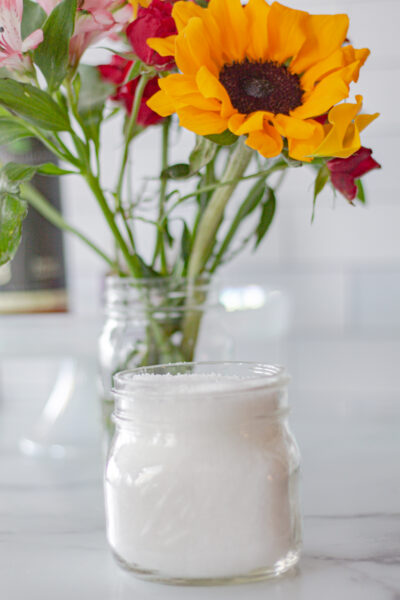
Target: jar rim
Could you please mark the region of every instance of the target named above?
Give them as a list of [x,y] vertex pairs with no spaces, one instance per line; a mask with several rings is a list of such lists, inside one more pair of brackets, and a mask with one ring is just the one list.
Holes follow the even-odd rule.
[[[126,396],[139,392],[147,397],[174,396],[178,398],[187,397],[188,391],[187,387],[183,386],[170,385],[164,380],[167,385],[160,386],[160,378],[152,379],[151,375],[160,375],[173,377],[177,375],[206,375],[217,377],[212,381],[208,380],[208,385],[198,386],[190,392],[190,396],[200,396],[206,393],[216,397],[241,395],[248,391],[268,391],[286,386],[290,382],[290,377],[284,366],[245,361],[217,361],[197,362],[193,361],[163,364],[120,371],[114,375],[112,392],[115,397]],[[206,378],[203,383],[207,383]]]

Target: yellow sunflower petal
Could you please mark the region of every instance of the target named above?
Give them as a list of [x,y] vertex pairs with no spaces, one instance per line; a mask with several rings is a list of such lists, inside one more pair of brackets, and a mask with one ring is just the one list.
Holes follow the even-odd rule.
[[344,14],[336,15],[307,15],[304,21],[304,25],[306,33],[306,40],[297,56],[292,62],[290,66],[291,71],[297,73],[301,73],[317,62],[324,59],[330,55],[336,50],[341,47],[346,37],[349,24],[348,16]]
[[281,114],[279,114],[273,117],[273,122],[280,134],[287,138],[304,139],[308,139],[313,136],[316,127],[315,122],[306,121]]
[[209,47],[206,41],[207,38],[203,22],[199,17],[195,17],[190,20],[183,33],[176,37],[175,46],[175,58],[178,67],[184,74],[195,75],[202,66],[206,66],[213,75],[218,75],[218,68],[211,57]]
[[172,35],[164,38],[147,38],[146,42],[148,46],[157,52],[162,56],[173,56],[175,52],[175,45],[176,35]]
[[359,73],[360,69],[364,64],[370,54],[370,50],[366,48],[362,49],[354,49],[351,45],[343,47],[343,51],[346,59],[346,64],[353,64],[357,63],[352,76],[352,81],[357,82],[359,77]]
[[349,92],[349,86],[344,80],[342,73],[343,69],[328,76],[319,83],[310,93],[306,93],[303,99],[303,104],[292,111],[291,115],[297,118],[305,119],[323,114],[329,110],[334,105],[346,98]]
[[249,41],[246,53],[249,59],[257,61],[266,59],[268,51],[268,16],[270,9],[269,5],[263,0],[250,0],[244,9],[248,22],[248,31],[247,36]]
[[360,132],[364,130],[367,126],[377,118],[380,116],[380,113],[375,113],[371,115],[369,114],[364,114],[358,115],[355,119],[356,125],[358,129]]
[[311,162],[313,159],[313,154],[318,146],[320,145],[324,137],[324,129],[322,125],[316,122],[315,123],[315,129],[313,135],[307,139],[302,139],[288,138],[288,144],[289,156],[294,159],[304,162]]
[[221,102],[221,116],[224,118],[229,118],[235,111],[231,103],[228,93],[216,77],[204,66],[201,67],[196,76],[196,82],[199,90],[205,98],[215,98]]
[[232,116],[229,120],[228,127],[234,134],[238,136],[252,132],[252,131],[263,130],[264,124],[264,120],[266,113],[262,111],[257,111],[248,116],[238,113]]
[[282,138],[273,126],[266,124],[263,130],[250,132],[246,141],[246,145],[256,150],[263,156],[267,158],[271,158],[279,155],[283,148],[283,142]]
[[242,6],[240,0],[212,0],[206,10],[210,12],[210,14],[218,25],[221,32],[221,41],[223,45],[223,52],[226,62],[239,61],[244,60],[247,45],[248,33],[246,15]]
[[179,34],[186,26],[192,17],[201,17],[204,9],[202,8],[194,2],[181,1],[175,3],[172,10],[172,16],[174,19]]
[[181,74],[173,74],[161,80],[159,84],[162,91],[164,91],[175,104],[177,106],[191,106],[208,111],[219,111],[220,107],[220,103],[215,98],[206,98],[200,93],[194,78],[192,77]]
[[152,110],[161,116],[166,117],[172,115],[175,111],[175,105],[166,93],[162,91],[158,91],[146,102],[147,106]]
[[304,27],[304,22],[308,13],[286,7],[275,1],[271,7],[268,17],[268,41],[269,45],[268,58],[283,64],[289,57],[296,57],[301,48],[306,40],[306,35]]
[[313,151],[313,156],[319,157],[332,156],[343,158],[349,157],[361,147],[360,133],[359,124],[366,126],[367,122],[371,122],[376,115],[364,115],[365,118],[360,121],[355,120],[357,113],[361,110],[362,104],[362,97],[358,95],[356,98],[356,104],[350,103],[341,104],[332,108],[329,112],[328,118],[329,122],[325,127],[325,137],[320,145]]
[[221,133],[227,129],[227,120],[222,118],[217,112],[209,112],[191,107],[185,107],[177,110],[178,118],[179,116],[180,125],[199,135],[208,135]]

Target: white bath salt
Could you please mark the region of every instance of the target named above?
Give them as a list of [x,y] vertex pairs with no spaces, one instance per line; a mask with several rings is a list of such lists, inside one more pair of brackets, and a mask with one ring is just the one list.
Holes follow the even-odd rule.
[[[105,488],[109,543],[117,557],[130,568],[155,572],[164,578],[203,579],[243,576],[257,570],[275,570],[297,556],[300,532],[296,497],[298,464],[297,450],[283,419],[273,418],[282,403],[283,388],[259,389],[254,378],[215,375],[189,374],[176,376],[160,375],[141,375],[143,385],[132,394],[128,420],[122,421],[111,452],[106,473]],[[145,388],[152,382],[152,393]]]

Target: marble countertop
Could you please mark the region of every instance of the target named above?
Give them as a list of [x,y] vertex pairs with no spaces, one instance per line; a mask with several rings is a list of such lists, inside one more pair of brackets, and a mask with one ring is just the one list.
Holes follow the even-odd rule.
[[[317,387],[296,384],[301,378],[302,366],[296,363],[291,395],[292,412],[291,423],[302,452],[302,500],[304,519],[304,550],[299,566],[293,573],[280,579],[249,585],[206,588],[183,588],[142,582],[117,567],[109,553],[105,539],[102,488],[101,450],[97,425],[98,419],[94,388],[91,384],[90,365],[84,368],[87,377],[79,382],[77,398],[68,418],[73,431],[84,430],[84,444],[77,438],[75,451],[63,458],[29,457],[22,455],[17,445],[42,405],[47,383],[39,377],[41,365],[37,363],[12,364],[1,372],[0,384],[0,597],[5,600],[64,600],[94,598],[98,600],[228,600],[242,599],[299,600],[400,600],[400,383],[379,383],[382,372],[366,373],[367,385],[363,386],[359,375],[355,386],[337,379],[337,366],[349,350],[348,342],[337,342],[327,346],[332,360],[324,385],[319,378]],[[305,357],[307,346],[296,341],[288,351]],[[363,355],[354,355],[355,369],[362,370]],[[393,360],[393,341],[388,341],[386,360]],[[382,344],[375,347],[376,359],[384,361]],[[313,344],[311,351],[317,361],[322,354]],[[373,356],[373,342],[369,350]]]

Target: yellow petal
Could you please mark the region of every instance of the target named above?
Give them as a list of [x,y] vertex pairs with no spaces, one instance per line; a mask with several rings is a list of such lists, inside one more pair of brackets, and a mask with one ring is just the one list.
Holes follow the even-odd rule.
[[289,156],[294,159],[304,162],[311,162],[313,158],[313,154],[318,146],[320,145],[324,137],[324,129],[322,125],[316,122],[315,123],[315,129],[312,137],[301,140],[293,138],[288,138],[288,144]]
[[147,106],[152,110],[161,116],[166,117],[172,115],[175,111],[175,105],[164,91],[158,91],[146,102]]
[[178,33],[182,31],[186,26],[192,17],[201,17],[205,9],[202,8],[194,2],[181,1],[175,3],[172,10],[172,16],[174,20],[177,27]]
[[310,92],[305,94],[303,98],[303,104],[291,111],[291,115],[297,118],[305,119],[326,113],[331,107],[341,101],[348,96],[349,90],[349,86],[344,80],[342,75],[343,69],[328,76],[324,79]]
[[224,118],[229,118],[235,111],[231,103],[228,93],[218,79],[204,66],[201,67],[196,76],[196,82],[199,90],[205,98],[215,98],[221,102],[221,116]]
[[358,129],[360,132],[364,130],[367,126],[377,118],[380,116],[380,113],[375,113],[371,115],[367,114],[363,114],[359,115],[355,118],[356,125]]
[[182,33],[176,37],[175,48],[175,55],[177,66],[183,73],[194,76],[202,66],[206,66],[213,75],[218,75],[219,70],[217,66],[213,61],[211,57],[203,21],[197,17],[193,17],[190,21]]
[[358,95],[356,98],[356,104],[350,103],[344,103],[334,107],[329,112],[328,119],[329,123],[324,127],[325,131],[325,137],[320,145],[313,151],[313,156],[323,157],[330,156],[345,158],[349,157],[361,147],[360,132],[360,124],[362,128],[372,121],[378,115],[360,115],[356,117],[362,106],[362,97]]
[[160,80],[159,84],[161,89],[164,91],[175,104],[175,106],[191,106],[208,111],[219,111],[220,107],[220,103],[216,99],[204,97],[199,91],[195,80],[193,77],[181,74],[173,74]]
[[297,56],[292,62],[290,66],[291,71],[297,73],[301,73],[317,62],[326,58],[341,47],[346,37],[349,24],[348,16],[344,14],[336,15],[308,15],[304,22],[306,36],[306,40]]
[[241,4],[240,0],[211,0],[207,9],[218,24],[221,34],[222,49],[225,62],[229,63],[233,61],[242,61],[245,57],[248,36],[247,21],[246,14]]
[[286,115],[279,114],[273,117],[273,122],[280,134],[287,138],[304,139],[308,139],[313,136],[316,126],[314,121],[312,122],[294,118]]
[[263,157],[270,158],[277,156],[281,153],[283,146],[283,141],[281,137],[274,127],[266,124],[262,131],[256,131],[249,133],[246,143],[248,146],[258,151]]
[[185,107],[177,110],[178,118],[179,116],[180,125],[199,135],[208,135],[221,133],[227,129],[227,120],[220,117],[219,113],[212,112],[208,112],[191,107]]
[[162,56],[174,56],[175,52],[175,45],[176,35],[172,35],[164,38],[147,38],[146,42],[148,46],[157,52]]
[[306,39],[306,35],[304,27],[304,22],[307,16],[306,12],[300,11],[286,7],[275,1],[271,7],[268,17],[268,41],[269,45],[268,58],[283,64],[288,58],[297,56]]
[[268,16],[270,8],[265,0],[250,0],[244,9],[248,22],[248,44],[246,54],[248,58],[255,61],[260,60],[264,60],[267,58],[268,50]]
[[261,111],[257,111],[248,116],[238,113],[232,116],[229,120],[228,127],[234,134],[238,136],[252,132],[252,131],[263,130],[264,124],[264,119],[267,113]]

